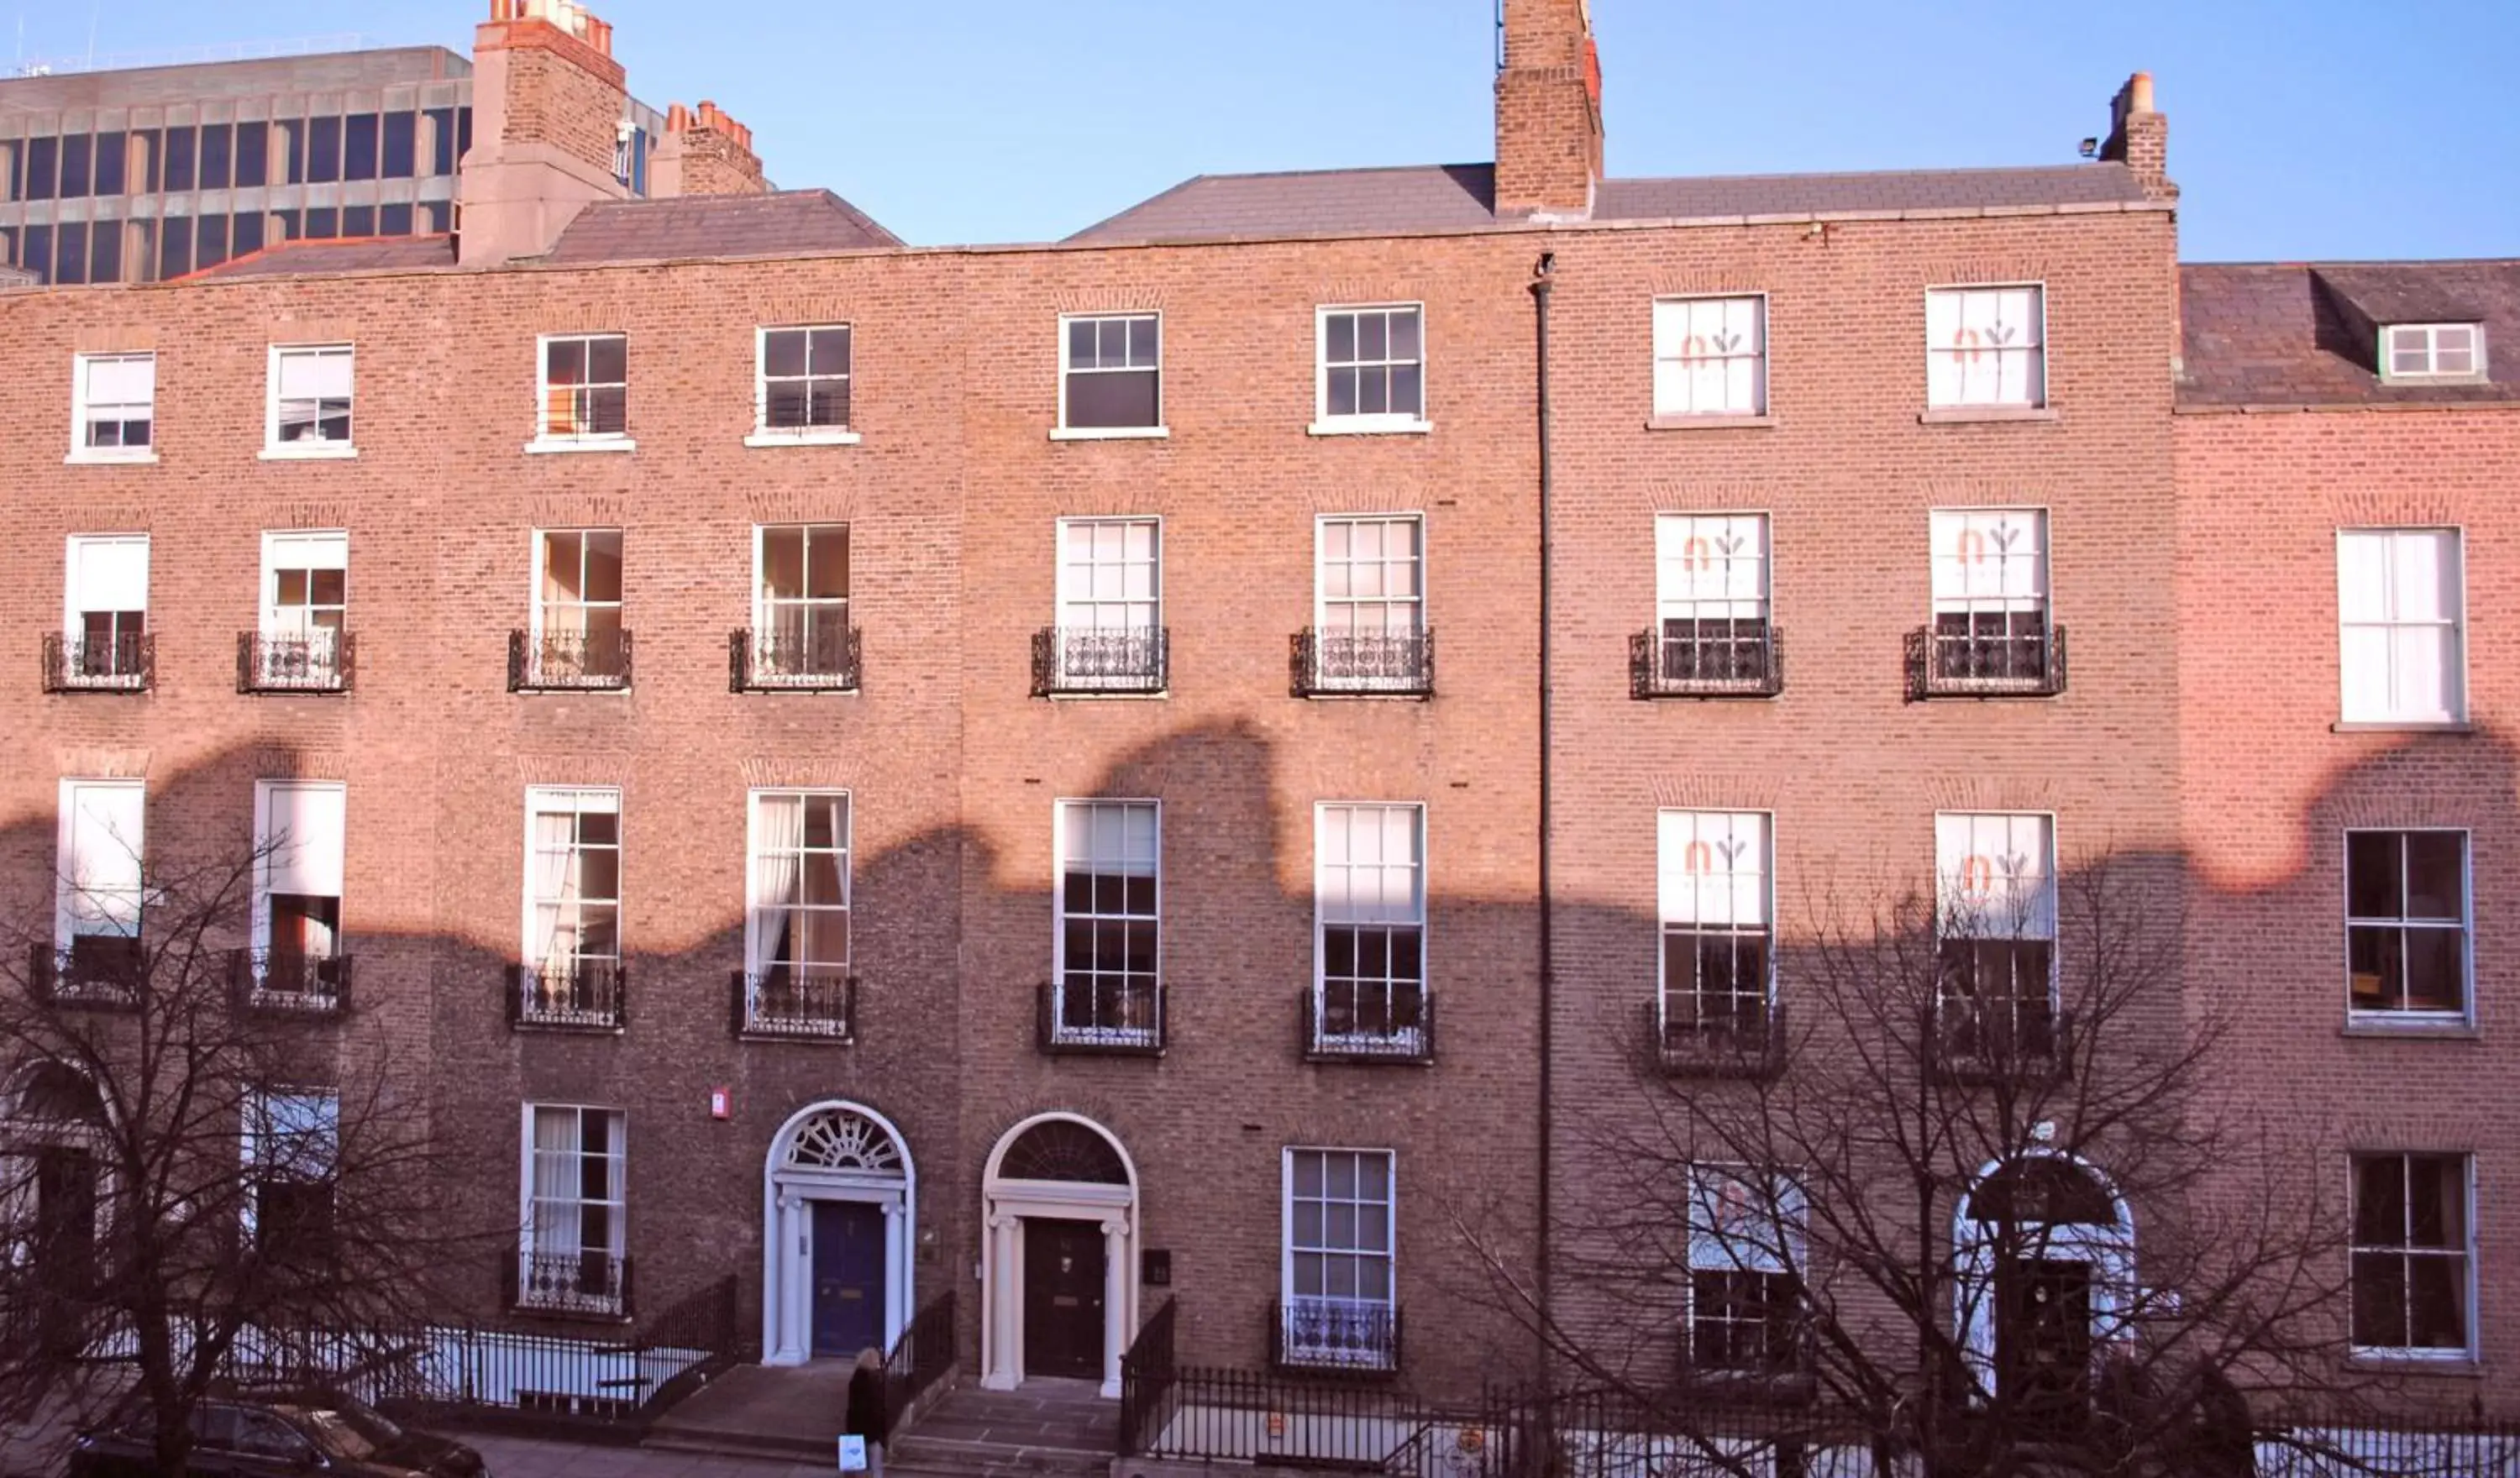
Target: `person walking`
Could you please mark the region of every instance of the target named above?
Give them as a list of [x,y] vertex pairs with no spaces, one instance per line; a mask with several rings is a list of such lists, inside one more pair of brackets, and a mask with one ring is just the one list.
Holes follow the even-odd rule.
[[871,1347],[861,1350],[848,1384],[844,1434],[859,1436],[864,1441],[868,1478],[881,1478],[889,1424],[888,1399],[883,1355]]

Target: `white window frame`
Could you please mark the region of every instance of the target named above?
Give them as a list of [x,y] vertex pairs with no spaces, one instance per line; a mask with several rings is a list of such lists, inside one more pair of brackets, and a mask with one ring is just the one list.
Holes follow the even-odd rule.
[[[1378,604],[1386,608],[1386,622],[1374,632],[1365,633],[1352,624],[1338,634],[1372,634],[1422,637],[1427,629],[1427,576],[1428,559],[1426,518],[1418,512],[1384,513],[1326,514],[1317,515],[1315,523],[1314,579],[1314,624],[1317,631],[1328,636],[1328,612],[1335,605],[1351,607],[1361,604]],[[1330,564],[1327,550],[1328,532],[1332,525],[1357,526],[1367,524],[1392,525],[1405,523],[1415,528],[1415,551],[1411,560],[1416,570],[1416,591],[1409,596],[1330,597],[1325,575]],[[1415,618],[1402,632],[1393,633],[1388,621],[1388,607],[1406,606],[1416,610]],[[1387,565],[1397,562],[1387,557],[1373,562]],[[1360,562],[1351,556],[1345,562],[1352,566]]]
[[[73,356],[72,416],[68,463],[128,463],[153,464],[158,461],[158,440],[155,403],[158,358],[156,350],[80,353]],[[151,380],[150,398],[146,403],[149,439],[145,445],[90,446],[88,440],[90,411],[112,403],[127,410],[141,406],[141,402],[91,402],[89,395],[89,372],[92,366],[110,362],[148,362]],[[126,415],[118,419],[126,424],[139,418]]]
[[[1165,314],[1159,309],[1060,313],[1058,330],[1058,359],[1057,421],[1049,435],[1052,440],[1168,439],[1165,358]],[[1072,427],[1068,421],[1068,379],[1070,374],[1142,373],[1148,367],[1132,366],[1116,371],[1103,366],[1071,370],[1070,325],[1079,322],[1132,321],[1150,318],[1155,323],[1155,398],[1154,425],[1143,427]]]
[[[2046,411],[2049,404],[2048,288],[2044,281],[1947,284],[1928,287],[1925,292],[1926,404],[1928,414],[1947,413],[1961,416]],[[1948,294],[1960,298],[1962,319],[1966,317],[1966,301],[1969,295],[2026,291],[2034,295],[2033,342],[2025,345],[1967,346],[1976,352],[1997,354],[1996,381],[2000,391],[2002,382],[2002,354],[2027,352],[2030,361],[2027,398],[1971,397],[1963,392],[1947,399],[1936,396],[1934,365],[1936,355],[1963,353],[1963,346],[1934,344],[1931,328],[1936,298]]]
[[[1701,834],[1691,837],[1679,860],[1670,856],[1668,845],[1676,818],[1689,818],[1693,829],[1706,818],[1723,822],[1737,841],[1740,822],[1756,823],[1755,865],[1757,928],[1765,941],[1762,997],[1771,1013],[1777,1001],[1778,956],[1775,911],[1776,846],[1774,812],[1755,810],[1730,811],[1668,806],[1657,811],[1657,1018],[1668,1031],[1675,984],[1670,977],[1670,935],[1680,929],[1740,934],[1741,870],[1733,866],[1691,873],[1687,867],[1688,848],[1708,845],[1710,862],[1715,859],[1714,847]],[[1702,917],[1688,920],[1674,918],[1678,886],[1688,886],[1701,902],[1710,891],[1721,890],[1729,922],[1709,922],[1702,905],[1689,911]],[[1681,993],[1697,994],[1695,981],[1679,984]]]
[[[1928,686],[1960,689],[2037,686],[2055,670],[2058,626],[2052,589],[2052,532],[2049,509],[2040,506],[1933,508],[1928,511],[1929,608],[1927,626]],[[1946,614],[1968,616],[1963,650],[2036,641],[2042,661],[2037,671],[2003,676],[1981,676],[1948,671],[1944,665],[1945,640],[1940,623]],[[2027,555],[2032,590],[2025,594],[2008,593],[2011,566],[2025,557],[2008,549],[1994,549],[1995,591],[1971,590],[1970,567],[1988,562],[1987,532],[2013,523],[2026,523],[2035,543]],[[2002,636],[1977,636],[1978,616],[2004,616]],[[2040,622],[2035,639],[2015,622],[2015,615],[2036,611]],[[1981,551],[1972,557],[1968,541],[1974,535],[1981,540]],[[1944,553],[1944,533],[1951,530],[1952,553]]]
[[[1427,414],[1429,389],[1427,380],[1429,349],[1426,338],[1427,317],[1423,301],[1393,301],[1378,303],[1326,304],[1316,307],[1316,403],[1313,423],[1308,428],[1311,435],[1367,434],[1425,434],[1434,429]],[[1418,373],[1418,409],[1413,414],[1394,412],[1334,415],[1329,407],[1328,327],[1334,315],[1412,312],[1418,319],[1418,352],[1415,360],[1388,356],[1380,360],[1351,360],[1344,363],[1352,367],[1394,367],[1415,364]]]
[[[341,529],[287,529],[262,532],[256,634],[265,645],[259,652],[260,668],[253,678],[264,689],[332,692],[343,682],[341,662],[347,628],[348,532]],[[343,577],[340,603],[315,602],[310,577],[306,601],[282,605],[279,583],[282,570],[304,571],[310,574],[338,569]],[[318,615],[334,612],[338,620],[330,627],[317,624]],[[291,651],[278,643],[302,643],[302,650]]]
[[[1746,1274],[1787,1277],[1791,1288],[1808,1283],[1809,1216],[1808,1189],[1792,1173],[1734,1162],[1693,1161],[1687,1165],[1688,1228],[1683,1348],[1692,1369],[1711,1374],[1728,1374],[1730,1367],[1700,1365],[1696,1344],[1697,1303],[1694,1276],[1700,1273]],[[1745,1251],[1740,1240],[1726,1234],[1718,1194],[1709,1188],[1718,1178],[1740,1184],[1760,1200],[1747,1214],[1760,1224]],[[1773,1238],[1776,1247],[1758,1245],[1757,1237]]]
[[[1666,294],[1651,299],[1652,418],[1659,423],[1699,424],[1766,420],[1770,414],[1770,381],[1769,293],[1760,291]],[[1732,305],[1738,303],[1750,306],[1755,347],[1748,353],[1722,352],[1705,356],[1690,356],[1684,348],[1694,336],[1684,335],[1682,349],[1672,349],[1665,333],[1668,307],[1686,309],[1697,304]],[[1745,409],[1725,405],[1711,410],[1696,406],[1693,393],[1683,397],[1684,403],[1667,402],[1663,396],[1665,365],[1690,365],[1696,359],[1711,359],[1727,365],[1735,360],[1748,360],[1751,366],[1750,405]]]
[[[1062,1044],[1139,1046],[1160,1044],[1165,968],[1165,941],[1163,880],[1163,802],[1155,797],[1077,796],[1055,799],[1051,881],[1054,899],[1052,971],[1054,1040]],[[1149,918],[1154,927],[1154,1024],[1148,1026],[1100,1027],[1068,1024],[1065,992],[1067,988],[1066,927],[1071,918],[1131,920]],[[1126,845],[1127,812],[1141,807],[1152,814],[1154,853],[1151,863],[1153,890],[1152,915],[1092,913],[1072,916],[1067,908],[1066,875],[1070,859],[1070,828],[1073,817],[1084,816],[1089,826],[1095,810],[1106,807],[1121,809],[1124,850]],[[1101,861],[1091,855],[1089,841],[1086,861]],[[1121,866],[1133,862],[1123,853]]]
[[[1062,517],[1056,520],[1054,552],[1056,595],[1053,628],[1058,678],[1084,692],[1161,693],[1169,679],[1159,644],[1163,630],[1164,520],[1158,515]],[[1120,529],[1123,547],[1118,560],[1102,561],[1098,553],[1082,560],[1072,558],[1070,540],[1075,531]],[[1106,567],[1122,570],[1123,595],[1107,600],[1095,597],[1091,575]],[[1149,556],[1142,560],[1131,558],[1126,549],[1130,529],[1147,529]],[[1142,566],[1147,570],[1148,598],[1131,598],[1126,572]],[[1092,616],[1091,622],[1071,623],[1070,609],[1084,609]],[[1120,620],[1105,624],[1106,608],[1115,608]],[[1148,643],[1142,651],[1130,649],[1134,641]],[[1103,639],[1118,636],[1117,651]],[[1148,618],[1142,623],[1132,619],[1141,610]],[[1087,577],[1081,589],[1077,577],[1080,571]],[[1126,670],[1141,665],[1144,673]]]
[[[139,626],[126,634],[118,620],[114,625],[115,640],[127,635],[135,639],[146,638],[152,630],[149,597],[152,571],[152,535],[145,533],[69,534],[65,545],[64,615],[63,632],[65,642],[77,641],[84,651],[86,616],[92,610],[122,614],[123,606],[90,605],[90,601],[98,598],[80,588],[81,552],[91,547],[136,546],[140,554]],[[65,674],[70,686],[119,688],[137,686],[138,673],[87,674],[82,667]]]
[[[527,787],[524,800],[522,898],[519,962],[529,970],[543,970],[549,962],[538,953],[536,917],[539,901],[535,877],[535,818],[540,814],[612,814],[615,818],[615,896],[609,900],[578,900],[610,903],[614,911],[614,954],[608,958],[616,968],[623,963],[626,947],[627,856],[624,796],[620,787],[601,785],[536,785]],[[581,949],[570,958],[604,960],[605,956],[588,956]],[[572,840],[571,855],[584,852],[584,844]]]
[[[2050,1023],[2060,1020],[2063,1009],[2058,823],[2054,813],[2037,811],[1939,811],[1934,814],[1935,877],[1936,1020],[1941,1027],[1943,1009],[1952,1002],[1969,1003],[1977,1013],[1971,1024],[1982,1027],[1988,1006],[2001,1006],[2009,1024],[2018,1029],[2017,1010],[2030,997],[2017,987],[2004,995],[1992,995],[1982,987],[1976,995],[1946,994],[1940,963],[1943,944],[1950,941],[2044,941],[2047,946],[2046,1005]],[[2044,854],[2032,860],[2038,890],[2024,907],[2018,885],[2003,883],[1994,859],[1989,859],[1984,889],[1973,886],[1974,871],[1967,865],[1977,854],[1964,856],[1959,876],[1953,876],[1942,867],[1947,824],[1969,826],[1982,821],[2002,821],[2008,835],[2021,822],[2037,822]],[[1961,901],[1967,894],[1983,892],[1992,897],[2000,891],[2012,901],[1996,905],[2005,917],[1991,917],[1988,904],[1971,905]]]
[[[2458,726],[2467,722],[2469,680],[2466,544],[2463,525],[2352,525],[2336,531],[2337,613],[2339,639],[2339,725],[2386,728]],[[2382,710],[2356,711],[2354,674],[2346,649],[2347,632],[2365,627],[2392,633],[2404,628],[2434,627],[2449,632],[2450,660],[2442,674],[2442,688],[2449,701],[2443,710],[2418,712],[2401,707],[2396,696],[2401,669],[2393,647],[2386,671],[2381,676],[2392,696]],[[2402,617],[2397,610],[2398,598],[2393,579],[2395,548],[2401,539],[2410,535],[2450,539],[2457,583],[2455,614],[2449,620]],[[2376,539],[2382,542],[2386,612],[2378,621],[2348,621],[2345,611],[2345,551],[2349,540]]]
[[[1363,1310],[1378,1308],[1395,1321],[1400,1307],[1398,1269],[1399,1236],[1397,1152],[1391,1148],[1297,1144],[1282,1150],[1281,1320],[1287,1322],[1299,1300]],[[1386,1247],[1383,1253],[1387,1296],[1381,1300],[1331,1295],[1297,1295],[1295,1266],[1299,1251],[1344,1257],[1371,1257],[1375,1254],[1361,1248],[1329,1248],[1326,1234],[1319,1246],[1298,1248],[1295,1231],[1296,1192],[1294,1172],[1298,1155],[1379,1157],[1384,1165],[1384,1224]],[[1291,1327],[1281,1330],[1288,1355],[1308,1364],[1343,1364],[1366,1369],[1389,1368],[1390,1360],[1337,1361],[1335,1349],[1296,1347]],[[1327,1223],[1328,1191],[1328,1162],[1325,1158],[1323,1203]],[[1361,1206],[1369,1203],[1350,1197],[1341,1204]]]
[[[630,384],[629,335],[623,331],[598,331],[538,335],[535,349],[535,401],[533,409],[533,433],[523,448],[528,454],[627,453],[636,451],[636,441],[627,428],[627,390]],[[550,411],[552,384],[549,378],[549,349],[555,342],[594,340],[616,337],[623,341],[624,379],[617,383],[623,392],[624,427],[620,432],[592,431],[555,434],[550,431]],[[590,381],[573,388],[609,387],[616,382]]]
[[[1429,913],[1429,833],[1427,806],[1419,801],[1323,800],[1314,805],[1313,970],[1315,1035],[1319,1044],[1392,1045],[1422,1053],[1433,992]],[[1328,931],[1333,926],[1360,928],[1416,928],[1418,937],[1419,1008],[1418,1025],[1388,1034],[1330,1032],[1328,1025]],[[1342,918],[1334,926],[1329,918],[1331,895],[1328,885],[1333,867],[1348,880],[1363,867],[1387,874],[1395,865],[1388,861],[1361,864],[1352,858],[1336,865],[1326,860],[1332,813],[1340,813],[1354,837],[1353,818],[1364,811],[1384,815],[1404,811],[1410,819],[1413,855],[1402,865],[1409,873],[1411,895],[1405,917],[1390,917],[1392,910],[1360,911],[1353,887],[1343,889]],[[1397,1009],[1386,1003],[1388,1013],[1396,1020]],[[1376,898],[1385,894],[1377,885]]]
[[[2392,826],[2348,826],[2339,834],[2339,910],[2345,928],[2343,963],[2348,1021],[2364,1027],[2454,1028],[2472,1024],[2476,1013],[2475,883],[2474,834],[2469,828],[2410,824]],[[2452,926],[2440,920],[2400,916],[2359,917],[2353,913],[2351,849],[2354,836],[2371,834],[2405,837],[2420,833],[2457,836],[2460,850],[2461,916],[2454,928],[2460,939],[2460,1008],[2453,1012],[2408,1008],[2359,1008],[2354,1003],[2352,934],[2357,927],[2448,930]],[[2402,856],[2397,893],[2404,908],[2407,894],[2406,862]]]
[[[574,634],[584,643],[592,633],[584,615],[590,611],[610,610],[618,617],[618,629],[628,647],[626,528],[616,526],[536,527],[529,546],[528,635],[531,645],[529,674],[537,683],[548,681],[543,672],[543,645],[554,633],[547,620],[545,586],[548,582],[551,540],[556,536],[575,536],[578,540],[577,596],[574,600],[555,599],[548,603],[553,609],[575,609],[581,616]],[[592,601],[585,596],[587,560],[585,539],[607,533],[620,542],[621,598],[613,601]],[[560,685],[582,691],[626,693],[631,685],[626,681],[596,681],[582,671],[578,682]]]
[[[258,1238],[260,1188],[266,1179],[329,1180],[338,1173],[340,1105],[338,1091],[324,1088],[269,1087],[247,1089],[241,1097],[239,1163],[249,1191],[239,1198],[239,1225],[250,1244]],[[289,1163],[262,1170],[266,1160],[263,1139],[281,1140],[284,1136],[301,1145],[287,1157]],[[303,1118],[273,1113],[276,1102],[318,1105]],[[321,1166],[310,1171],[303,1162],[313,1157]]]
[[[756,980],[768,973],[770,963],[764,956],[771,939],[766,917],[772,909],[839,914],[846,923],[849,956],[837,963],[838,979],[853,973],[856,933],[854,911],[854,831],[855,808],[853,792],[844,788],[797,786],[767,786],[747,790],[745,966],[748,979]],[[800,894],[802,858],[826,852],[836,856],[840,896],[838,906],[775,903],[765,895],[763,869],[765,850],[761,817],[764,801],[793,799],[807,803],[837,801],[839,826],[832,849],[798,846]]]
[[[82,934],[138,939],[143,937],[148,903],[146,829],[148,798],[144,780],[68,778],[60,781],[56,868],[56,955],[68,958],[74,938]],[[87,883],[79,862],[78,824],[80,795],[87,791],[109,791],[137,798],[138,836],[122,839],[131,855],[130,883]],[[83,922],[114,923],[116,914],[128,915],[128,928],[80,928]]]
[[[863,440],[856,428],[855,343],[854,324],[845,321],[825,323],[765,325],[755,327],[754,423],[751,432],[743,439],[746,447],[761,448],[813,445],[855,445]],[[848,419],[837,426],[772,427],[768,419],[769,386],[772,380],[767,367],[767,338],[774,333],[805,333],[808,336],[808,374],[801,377],[778,377],[783,381],[793,380],[810,384],[811,381],[838,379],[847,382],[849,401]],[[834,332],[848,335],[848,369],[836,376],[814,376],[810,371],[811,335]]]
[[[345,342],[273,344],[269,347],[266,385],[266,437],[260,460],[348,460],[356,458],[357,406],[355,345]],[[348,362],[352,389],[348,396],[351,437],[338,442],[318,439],[283,440],[281,415],[283,367],[286,362],[298,358],[329,359],[338,357]]]
[[[295,854],[310,844],[331,851],[328,871],[319,860],[313,867],[330,873],[337,917],[334,928],[333,957],[338,958],[345,922],[338,917],[345,906],[346,876],[346,784],[338,782],[292,780],[257,780],[254,788],[254,860],[251,902],[251,936],[255,975],[261,977],[272,945],[271,932],[275,873],[300,866]],[[274,802],[285,793],[300,791],[338,796],[342,820],[338,834],[309,842],[304,839],[280,840],[272,831]],[[301,896],[328,896],[318,892]]]
[[[2456,1349],[2444,1347],[2349,1345],[2354,1355],[2360,1358],[2415,1363],[2465,1363],[2475,1360],[2480,1338],[2478,1258],[2476,1154],[2467,1151],[2390,1149],[2352,1150],[2348,1156],[2348,1333],[2351,1340],[2352,1260],[2360,1250],[2405,1258],[2456,1255],[2462,1265],[2464,1346]],[[2400,1162],[2403,1186],[2405,1160],[2416,1158],[2457,1158],[2462,1170],[2464,1246],[2460,1252],[2449,1255],[2434,1249],[2414,1250],[2405,1245],[2362,1247],[2353,1237],[2359,1181],[2356,1162],[2366,1159],[2394,1159]]]
[[[854,599],[854,528],[848,521],[757,523],[752,526],[751,670],[745,674],[745,681],[764,688],[798,688],[832,692],[826,680],[845,674],[774,669],[764,665],[763,651],[776,649],[767,640],[775,628],[774,613],[785,608],[807,611],[806,629],[810,632],[815,624],[810,613],[837,608],[842,614],[840,640],[845,656]],[[814,546],[821,540],[836,535],[843,547],[843,574],[850,593],[837,597],[774,597],[768,589],[766,548],[771,533],[797,530],[800,540],[800,573],[809,587]]]
[[521,1104],[519,1177],[518,1270],[518,1304],[523,1307],[608,1314],[621,1312],[619,1299],[585,1296],[570,1296],[540,1302],[531,1300],[527,1261],[537,1255],[563,1256],[590,1250],[582,1246],[562,1252],[541,1252],[535,1216],[536,1118],[538,1111],[576,1113],[579,1127],[572,1158],[585,1157],[584,1116],[599,1113],[608,1118],[612,1148],[608,1153],[612,1196],[593,1203],[580,1197],[570,1198],[575,1206],[601,1205],[608,1209],[608,1257],[627,1262],[627,1110],[588,1104],[527,1100]]
[[[2488,381],[2490,375],[2486,329],[2482,322],[2390,323],[2379,330],[2378,372],[2383,383],[2467,383]],[[2465,333],[2469,339],[2472,368],[2466,371],[2446,371],[2439,369],[2444,333]],[[2427,368],[2409,371],[2395,368],[2402,336],[2418,336]]]

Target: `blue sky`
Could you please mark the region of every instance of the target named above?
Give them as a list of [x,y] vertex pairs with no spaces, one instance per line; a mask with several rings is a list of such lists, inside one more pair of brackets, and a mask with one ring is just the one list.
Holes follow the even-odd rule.
[[[2123,0],[2072,8],[2011,0],[1593,0],[1607,78],[1610,170],[1622,176],[2068,162],[2080,138],[2106,132],[2106,100],[2131,69],[2152,69],[2171,124],[2171,171],[2183,187],[2183,253],[2191,259],[2520,255],[2520,111],[2508,89],[2520,43],[2520,0]],[[654,105],[710,98],[749,125],[777,182],[836,189],[914,243],[1056,239],[1194,173],[1489,159],[1494,0],[597,0],[639,95]],[[377,44],[435,42],[466,49],[485,0],[93,0],[98,54],[360,31]],[[5,0],[26,57],[81,56],[89,50],[90,4]]]

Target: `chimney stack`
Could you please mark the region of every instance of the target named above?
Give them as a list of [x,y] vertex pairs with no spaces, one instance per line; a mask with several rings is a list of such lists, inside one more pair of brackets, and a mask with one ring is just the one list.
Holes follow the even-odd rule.
[[1504,0],[1501,67],[1497,77],[1495,208],[1500,216],[1583,219],[1591,214],[1594,189],[1602,175],[1603,138],[1600,68],[1590,21],[1590,0]]
[[751,130],[704,100],[694,110],[677,103],[669,109],[664,138],[659,142],[651,173],[651,194],[657,197],[765,194],[770,188],[752,144]]
[[547,251],[575,215],[592,202],[624,198],[629,192],[620,172],[621,128],[627,106],[625,71],[611,56],[612,27],[572,0],[490,0],[490,20],[477,27],[474,46],[474,145],[461,164],[459,255],[464,265],[491,265]]
[[2175,202],[2181,191],[2167,176],[2167,118],[2155,109],[2153,80],[2149,72],[2138,71],[2119,90],[2112,102],[2112,132],[2100,152],[2101,159],[2126,163],[2149,200]]

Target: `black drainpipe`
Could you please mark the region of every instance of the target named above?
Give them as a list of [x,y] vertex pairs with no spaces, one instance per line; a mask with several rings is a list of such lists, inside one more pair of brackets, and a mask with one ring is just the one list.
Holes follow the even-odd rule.
[[1537,1293],[1541,1373],[1546,1390],[1552,1364],[1548,1333],[1552,1327],[1552,1220],[1553,1216],[1553,1011],[1554,984],[1552,881],[1552,488],[1550,315],[1554,263],[1553,252],[1543,251],[1536,262],[1532,287],[1537,318],[1538,511],[1538,814],[1537,913],[1539,960],[1538,1094],[1540,1216],[1536,1228]]

